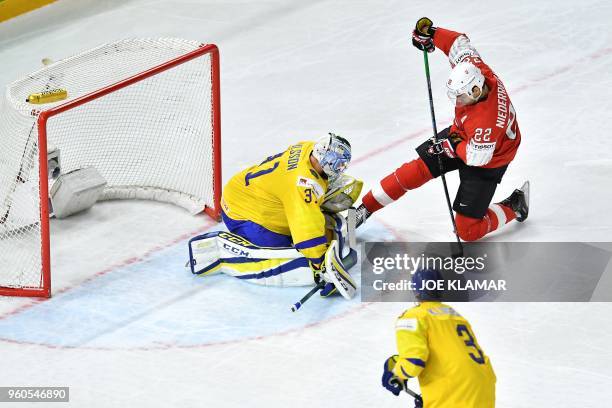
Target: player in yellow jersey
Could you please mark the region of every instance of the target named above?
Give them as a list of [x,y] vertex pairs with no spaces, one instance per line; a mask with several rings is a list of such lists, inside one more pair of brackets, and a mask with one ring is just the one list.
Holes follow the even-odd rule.
[[[304,141],[293,144],[283,152],[270,156],[261,162],[234,175],[224,187],[221,202],[223,222],[234,236],[232,244],[207,234],[204,239],[208,240],[217,239],[216,246],[221,248],[220,262],[211,262],[215,258],[209,256],[205,262],[199,261],[205,268],[193,268],[193,262],[197,263],[192,255],[192,272],[197,273],[210,273],[219,269],[234,276],[259,284],[281,286],[306,285],[319,282],[322,276],[331,236],[327,232],[331,224],[345,223],[344,217],[329,215],[326,229],[326,219],[322,209],[329,200],[330,187],[349,178],[352,191],[350,205],[357,199],[362,183],[343,174],[351,161],[351,145],[344,137],[331,133],[317,141]],[[344,256],[344,240],[337,237],[339,247],[335,252],[339,260]],[[335,284],[329,282],[321,292],[324,296],[335,292]],[[344,270],[347,285],[354,286],[354,282]],[[210,247],[214,244],[200,242],[200,246]],[[232,259],[227,259],[228,247],[232,254]],[[237,242],[236,235],[248,242]],[[355,292],[353,286],[348,292]]]
[[496,378],[489,359],[478,345],[469,322],[451,307],[440,302],[442,295],[441,291],[423,289],[422,282],[443,279],[437,270],[426,269],[417,271],[413,276],[414,291],[419,304],[403,313],[396,321],[396,340],[399,354],[392,356],[385,361],[382,385],[397,396],[403,390],[408,390],[407,383],[410,378],[418,378],[422,394],[422,401],[415,395],[416,407],[422,406],[426,408],[491,408],[495,406],[495,388]]

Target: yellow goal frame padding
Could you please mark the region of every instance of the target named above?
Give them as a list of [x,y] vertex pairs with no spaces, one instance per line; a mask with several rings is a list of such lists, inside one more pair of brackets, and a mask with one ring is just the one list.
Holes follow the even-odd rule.
[[0,22],[6,21],[19,15],[23,14],[51,3],[55,2],[57,0],[0,0]]

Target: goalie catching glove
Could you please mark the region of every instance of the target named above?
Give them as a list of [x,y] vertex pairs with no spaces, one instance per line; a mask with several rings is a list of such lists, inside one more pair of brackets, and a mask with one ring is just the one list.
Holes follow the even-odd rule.
[[343,174],[331,180],[321,206],[322,211],[335,214],[349,209],[355,202],[358,198],[363,187],[363,181],[355,178],[347,174]]

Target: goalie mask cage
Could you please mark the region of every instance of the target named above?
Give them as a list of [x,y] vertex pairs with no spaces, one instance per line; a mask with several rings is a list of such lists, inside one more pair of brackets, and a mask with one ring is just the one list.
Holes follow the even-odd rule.
[[[203,211],[215,219],[219,219],[221,186],[219,60],[218,47],[180,39],[131,39],[104,45],[52,64],[9,85],[0,106],[0,295],[49,297],[51,293],[50,263],[48,146],[59,149],[61,173],[90,166],[95,167],[108,183],[101,199],[146,199],[174,203],[194,213]],[[65,100],[41,105],[26,103],[28,95],[56,89],[67,90],[68,96]]]

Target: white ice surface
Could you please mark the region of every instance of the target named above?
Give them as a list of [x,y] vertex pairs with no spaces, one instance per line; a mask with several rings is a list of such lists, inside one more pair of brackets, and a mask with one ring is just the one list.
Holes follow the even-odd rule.
[[[216,43],[221,49],[223,170],[226,177],[299,139],[311,139],[332,130],[351,138],[355,159],[350,171],[370,185],[414,155],[413,147],[432,133],[422,59],[410,43],[411,26],[424,14],[438,25],[467,32],[485,60],[503,78],[518,114],[524,142],[494,198],[504,198],[527,177],[532,181],[532,213],[526,224],[510,226],[490,238],[511,241],[609,241],[612,234],[609,182],[612,171],[612,144],[608,142],[612,78],[612,4],[604,1],[472,1],[271,1],[60,0],[56,3],[0,25],[0,86],[38,68],[43,57],[58,59],[121,37],[173,36]],[[195,278],[183,269],[187,238],[215,226],[204,216],[192,217],[179,207],[145,202],[105,202],[78,216],[52,224],[54,298],[46,301],[0,298],[0,385],[70,385],[72,407],[217,407],[242,406],[342,407],[411,406],[406,395],[396,399],[378,385],[383,361],[394,349],[393,319],[410,304],[367,304],[314,298],[295,316],[287,308],[304,293],[299,289],[265,289],[223,277]],[[497,373],[498,407],[608,407],[612,398],[612,304],[490,303],[455,305],[471,322]],[[433,181],[376,215],[361,234],[368,240],[452,240],[441,184]],[[439,52],[430,58],[438,127],[446,126],[452,114],[442,87],[450,67]],[[451,193],[457,189],[457,175],[448,176]]]

